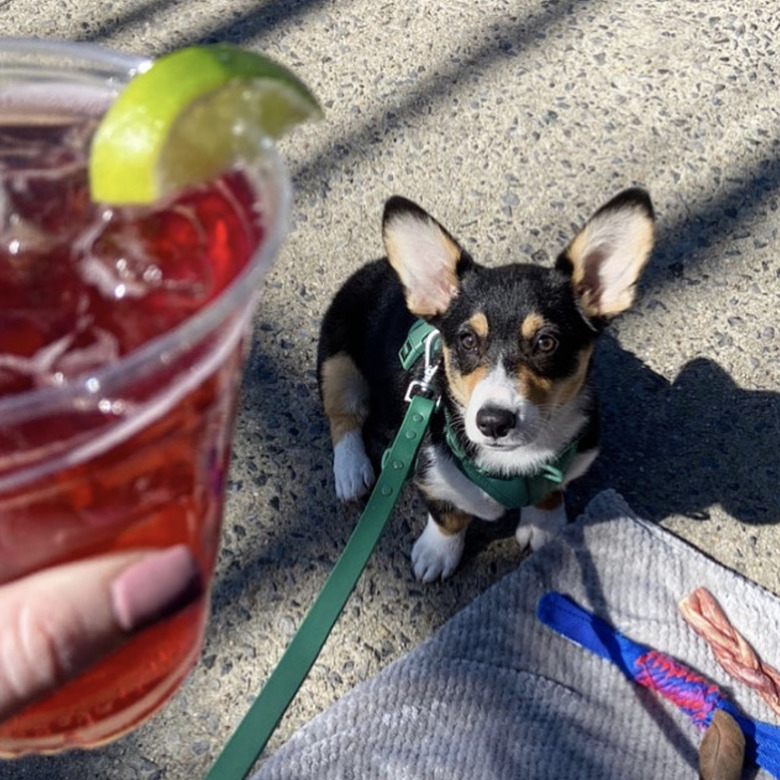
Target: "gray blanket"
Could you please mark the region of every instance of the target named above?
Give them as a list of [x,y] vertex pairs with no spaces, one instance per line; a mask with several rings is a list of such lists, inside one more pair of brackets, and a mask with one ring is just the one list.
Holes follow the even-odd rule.
[[[724,687],[749,716],[775,723],[772,713],[755,693],[730,679],[716,663],[707,646],[679,617],[676,602],[699,585],[710,589],[731,619],[767,662],[780,664],[780,633],[778,599],[737,574],[716,564],[661,528],[635,517],[617,494],[608,491],[596,497],[580,520],[454,617],[429,640],[350,693],[303,728],[259,769],[253,780],[290,779],[483,779],[584,778],[656,779],[695,778],[700,732],[672,705],[625,679],[614,666],[556,635],[537,621],[534,610],[540,596],[550,590],[562,591],[602,616],[630,638],[671,654]],[[766,779],[767,773],[747,774]]]

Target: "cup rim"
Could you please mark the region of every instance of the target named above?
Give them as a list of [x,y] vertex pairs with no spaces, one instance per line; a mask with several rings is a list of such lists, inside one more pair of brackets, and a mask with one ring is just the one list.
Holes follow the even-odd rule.
[[[272,259],[278,251],[286,233],[292,196],[288,171],[274,145],[269,142],[263,156],[263,165],[270,169],[277,190],[274,194],[275,207],[265,229],[261,244],[245,266],[215,299],[171,329],[153,338],[116,361],[69,381],[61,386],[35,388],[0,399],[0,425],[6,422],[16,423],[61,409],[93,408],[100,399],[121,390],[122,386],[152,370],[162,361],[168,362],[193,345],[233,312],[240,301],[253,297]],[[108,66],[119,79],[127,80],[152,64],[151,59],[120,53],[96,44],[0,36],[0,52],[61,56],[87,65]]]
[[48,39],[32,37],[21,37],[0,35],[0,51],[17,53],[21,55],[44,54],[66,57],[74,61],[81,60],[85,64],[100,63],[111,67],[117,70],[124,69],[123,75],[151,65],[151,58],[116,51],[98,44],[76,42],[59,39]]

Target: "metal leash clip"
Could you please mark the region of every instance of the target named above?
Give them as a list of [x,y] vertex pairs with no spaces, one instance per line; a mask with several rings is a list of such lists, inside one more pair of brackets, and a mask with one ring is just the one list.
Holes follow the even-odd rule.
[[440,341],[440,335],[438,330],[431,328],[424,341],[424,362],[423,375],[421,379],[413,380],[408,385],[404,399],[407,403],[411,402],[413,397],[420,395],[435,401],[437,409],[440,402],[440,396],[432,385],[432,380],[439,368],[440,362],[436,355]]

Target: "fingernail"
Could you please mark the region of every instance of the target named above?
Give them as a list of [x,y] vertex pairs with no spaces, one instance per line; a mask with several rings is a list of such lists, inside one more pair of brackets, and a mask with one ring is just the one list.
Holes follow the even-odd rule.
[[157,552],[151,553],[141,561],[131,566],[112,582],[110,588],[113,613],[119,626],[127,632],[134,632],[176,612],[196,599],[204,591],[197,563],[187,545],[179,545]]

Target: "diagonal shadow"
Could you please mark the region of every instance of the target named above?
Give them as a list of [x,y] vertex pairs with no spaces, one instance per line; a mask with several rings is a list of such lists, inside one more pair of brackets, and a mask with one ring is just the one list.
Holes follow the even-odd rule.
[[[247,13],[197,36],[186,45],[230,41],[239,43],[260,33],[267,33],[279,25],[307,13],[314,7],[322,4],[325,0],[271,0]],[[98,42],[149,21],[151,16],[164,8],[177,5],[177,0],[148,0],[150,1],[114,18],[105,20],[74,39],[81,42]]]
[[407,119],[434,113],[436,106],[444,101],[454,88],[469,83],[473,77],[502,60],[513,58],[544,44],[547,30],[559,20],[573,13],[578,13],[604,0],[575,0],[575,2],[545,2],[543,9],[519,21],[513,21],[493,30],[491,40],[482,44],[471,54],[453,57],[449,64],[434,71],[431,75],[421,79],[409,93],[393,102],[389,100],[385,107],[346,134],[332,147],[325,148],[293,169],[298,188],[305,193],[313,183],[327,177],[328,172],[342,164],[347,159],[362,156],[366,148],[382,143],[400,126],[400,116]]
[[191,36],[187,45],[194,45],[223,42],[243,43],[259,35],[263,35],[283,23],[289,22],[323,4],[326,0],[274,0],[261,7],[241,15],[216,27],[209,28],[194,36]]
[[93,28],[74,38],[76,42],[87,42],[94,43],[110,37],[119,32],[149,21],[150,16],[156,12],[168,6],[175,5],[176,0],[148,0],[148,2],[134,7],[129,11],[109,20],[107,19],[100,22]]
[[729,183],[718,196],[704,203],[692,202],[688,208],[688,215],[675,222],[658,222],[658,240],[653,260],[649,265],[642,282],[642,288],[656,289],[669,284],[675,284],[684,271],[711,262],[705,251],[720,239],[734,233],[745,220],[754,215],[760,209],[777,209],[777,198],[780,193],[780,135],[766,146],[777,150],[774,157],[762,160],[752,169],[729,171]]

